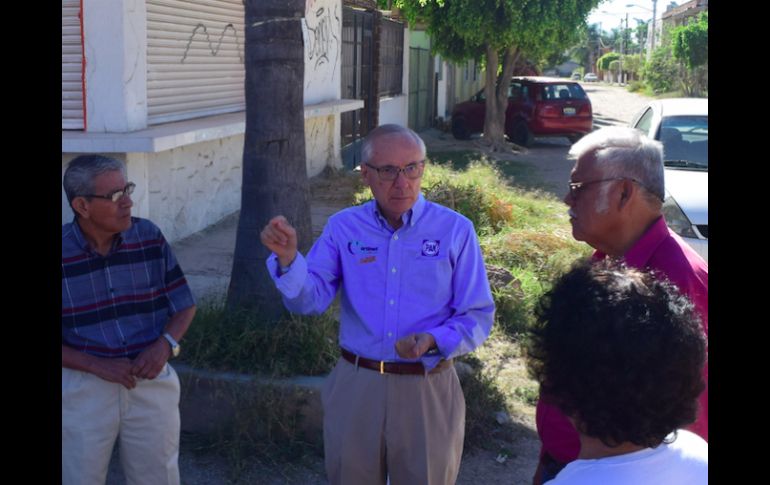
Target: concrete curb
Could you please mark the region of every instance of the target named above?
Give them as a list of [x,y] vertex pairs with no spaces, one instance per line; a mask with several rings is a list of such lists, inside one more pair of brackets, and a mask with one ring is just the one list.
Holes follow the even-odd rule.
[[219,372],[196,369],[182,363],[174,363],[173,366],[179,376],[181,385],[180,410],[182,431],[203,434],[214,434],[234,426],[245,426],[250,429],[238,431],[251,432],[253,436],[259,436],[265,429],[264,409],[269,409],[270,416],[283,416],[297,423],[297,432],[304,441],[317,445],[322,445],[322,431],[323,425],[320,392],[325,376],[302,376],[279,379],[255,375],[230,372]]

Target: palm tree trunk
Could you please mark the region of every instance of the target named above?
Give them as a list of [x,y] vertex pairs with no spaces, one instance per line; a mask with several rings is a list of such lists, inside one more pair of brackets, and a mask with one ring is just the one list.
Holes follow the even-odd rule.
[[232,272],[227,298],[227,308],[232,309],[242,307],[259,310],[266,318],[274,319],[284,312],[280,297],[265,267],[265,261],[270,252],[260,243],[259,232],[273,216],[283,214],[298,232],[300,250],[304,252],[309,248],[312,236],[305,154],[303,93],[304,77],[304,48],[300,21],[304,17],[305,0],[245,0],[246,128],[244,147],[241,205]]

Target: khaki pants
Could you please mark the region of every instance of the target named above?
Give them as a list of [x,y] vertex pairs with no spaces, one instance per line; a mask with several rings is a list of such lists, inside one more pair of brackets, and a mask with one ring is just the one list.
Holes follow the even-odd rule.
[[341,358],[325,382],[321,393],[324,415],[324,437],[325,461],[328,478],[331,485],[384,485],[389,476],[391,485],[450,485],[455,483],[459,469],[463,446],[465,418],[465,401],[454,366],[449,366],[443,371],[425,376],[385,374],[355,366]]
[[116,439],[120,438],[120,458],[128,485],[179,485],[178,453],[180,429],[179,404],[180,388],[178,376],[171,366],[167,364],[155,379],[138,379],[136,388],[129,390],[119,384],[106,381],[92,374],[62,367],[62,485],[101,485],[105,483],[109,462]]

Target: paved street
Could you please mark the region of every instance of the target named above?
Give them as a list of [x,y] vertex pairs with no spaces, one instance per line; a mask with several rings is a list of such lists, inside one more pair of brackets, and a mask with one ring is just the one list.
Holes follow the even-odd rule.
[[[566,159],[570,144],[566,139],[554,138],[538,138],[534,144],[527,153],[513,157],[512,160],[526,164],[534,170],[534,178],[539,179],[543,188],[562,198],[566,195],[567,183],[574,162]],[[626,126],[636,114],[650,99],[635,93],[630,93],[623,87],[606,85],[602,83],[581,83],[591,101],[593,110],[593,123],[594,129],[610,126]]]

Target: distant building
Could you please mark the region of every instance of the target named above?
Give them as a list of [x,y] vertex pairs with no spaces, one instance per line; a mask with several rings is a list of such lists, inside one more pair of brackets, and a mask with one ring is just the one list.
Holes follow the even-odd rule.
[[708,10],[708,0],[691,0],[679,6],[672,3],[661,16],[661,23],[664,29],[670,29],[678,26],[687,24],[691,19],[695,19],[702,12]]

